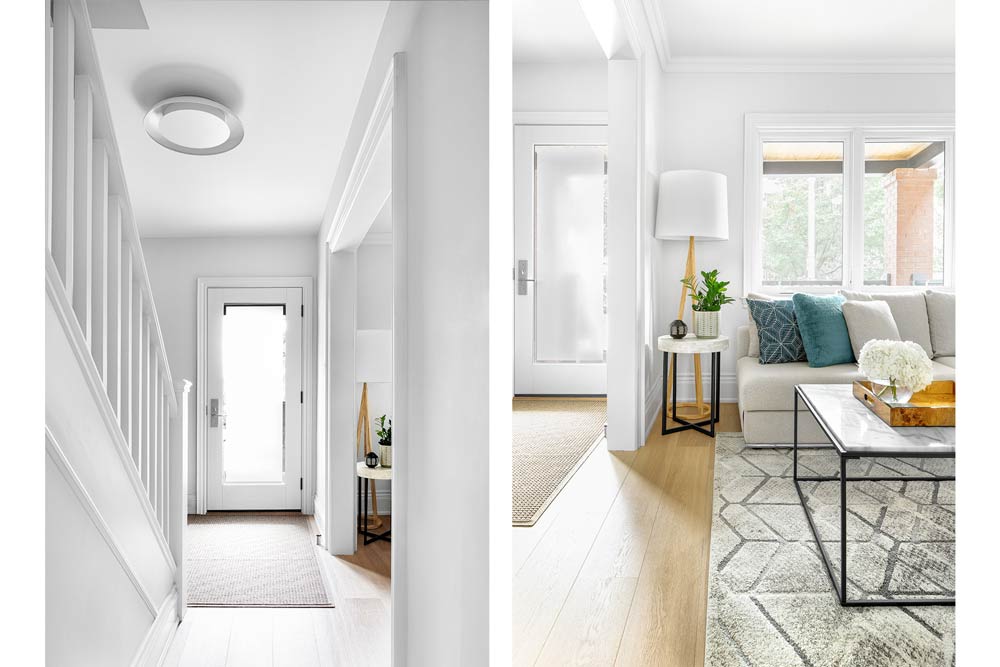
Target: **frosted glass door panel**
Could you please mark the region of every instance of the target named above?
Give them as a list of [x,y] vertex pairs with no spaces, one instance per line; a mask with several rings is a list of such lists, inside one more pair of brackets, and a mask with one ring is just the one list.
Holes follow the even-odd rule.
[[284,474],[286,327],[285,307],[281,305],[229,306],[223,319],[222,357],[224,418],[223,439],[223,480],[228,483],[249,482],[281,482]]
[[606,361],[607,337],[606,283],[607,258],[606,246],[606,146],[535,145],[534,281],[534,361],[550,363],[602,363]]

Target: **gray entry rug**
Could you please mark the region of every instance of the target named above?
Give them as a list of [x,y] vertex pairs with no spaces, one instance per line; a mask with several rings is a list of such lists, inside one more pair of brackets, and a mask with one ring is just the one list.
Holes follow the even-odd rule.
[[513,399],[512,522],[514,526],[530,526],[535,523],[595,445],[603,437],[607,411],[606,399]]
[[314,551],[314,537],[310,531],[307,517],[297,512],[213,512],[206,515],[190,515],[188,519],[186,558],[188,603],[192,606],[251,607],[332,607]]
[[[705,661],[707,667],[752,666],[924,666],[955,665],[954,607],[842,608],[837,602],[792,481],[791,449],[747,449],[740,432],[717,435]],[[850,597],[954,596],[954,482],[891,482],[853,482],[848,492],[848,581]],[[839,579],[839,484],[835,482],[803,483],[803,488]],[[848,475],[954,474],[954,460],[878,458],[852,462]],[[840,465],[832,449],[800,450],[800,474],[833,475]]]

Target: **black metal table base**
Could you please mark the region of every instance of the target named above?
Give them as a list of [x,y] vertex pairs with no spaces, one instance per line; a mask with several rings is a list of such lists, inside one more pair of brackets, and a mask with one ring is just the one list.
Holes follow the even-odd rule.
[[[367,545],[376,541],[383,540],[391,543],[391,530],[387,530],[381,533],[376,533],[368,530],[368,509],[369,479],[358,476],[358,502],[359,516],[358,533],[363,536],[363,544]],[[362,493],[362,478],[364,482],[364,490]]]
[[[926,606],[955,606],[955,597],[854,599],[849,598],[847,590],[848,574],[847,535],[848,482],[873,481],[955,481],[955,476],[847,476],[847,461],[868,457],[917,458],[880,453],[849,455],[835,447],[839,457],[839,476],[799,476],[798,471],[798,419],[800,395],[797,387],[794,391],[793,438],[793,480],[805,515],[839,604],[845,607]],[[828,552],[820,536],[800,482],[835,482],[839,482],[840,490],[840,549],[841,575],[838,581]],[[935,454],[929,454],[918,458],[931,458]],[[823,428],[822,420],[817,420]],[[936,455],[947,457],[954,455]],[[834,438],[827,432],[828,437]]]
[[[668,378],[668,357],[671,353],[663,352],[663,376],[661,426],[661,434],[665,435],[688,430],[694,430],[707,436],[714,437],[716,433],[715,425],[719,422],[720,408],[720,402],[719,398],[721,382],[721,352],[711,352],[710,413],[709,419],[697,422],[693,422],[677,416],[677,353],[672,353],[674,357],[672,378]],[[670,415],[670,420],[682,426],[667,428],[668,413],[667,408],[667,381],[672,383],[672,407]]]

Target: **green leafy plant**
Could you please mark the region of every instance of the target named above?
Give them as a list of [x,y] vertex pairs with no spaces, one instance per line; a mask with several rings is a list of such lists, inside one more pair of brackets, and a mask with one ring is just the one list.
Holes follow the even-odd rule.
[[387,446],[391,446],[392,442],[392,420],[385,415],[383,415],[377,420],[379,426],[376,430],[376,434],[380,445]]
[[730,281],[719,281],[718,276],[719,272],[717,269],[709,272],[701,271],[702,280],[700,283],[695,276],[689,276],[681,280],[682,284],[689,290],[693,304],[693,310],[705,312],[719,311],[723,305],[731,303],[735,300],[725,294]]

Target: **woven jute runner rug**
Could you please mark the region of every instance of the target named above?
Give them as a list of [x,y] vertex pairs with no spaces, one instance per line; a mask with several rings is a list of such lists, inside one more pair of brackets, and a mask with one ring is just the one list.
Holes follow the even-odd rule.
[[314,551],[314,538],[310,531],[307,517],[297,512],[212,512],[206,515],[190,515],[188,522],[186,557],[188,580],[188,605],[193,606],[252,607],[332,607]]
[[607,412],[606,399],[526,399],[513,400],[513,499],[512,523],[516,526],[530,526],[535,523],[603,435]]

